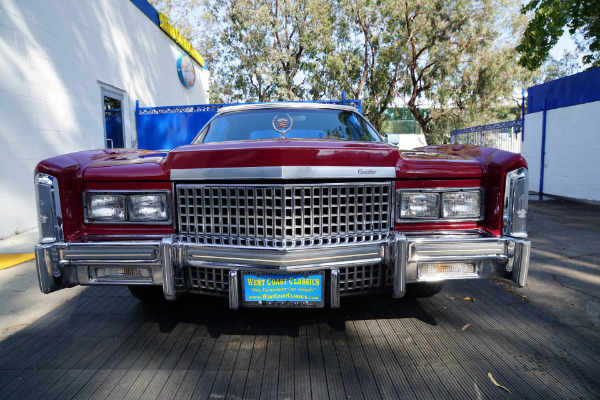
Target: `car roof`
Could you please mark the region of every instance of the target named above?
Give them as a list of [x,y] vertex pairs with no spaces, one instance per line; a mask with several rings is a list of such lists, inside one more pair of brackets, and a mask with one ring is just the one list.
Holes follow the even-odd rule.
[[218,110],[218,115],[232,112],[253,110],[276,109],[330,109],[344,111],[359,112],[355,107],[343,105],[322,103],[304,102],[273,102],[271,103],[254,103],[223,107]]

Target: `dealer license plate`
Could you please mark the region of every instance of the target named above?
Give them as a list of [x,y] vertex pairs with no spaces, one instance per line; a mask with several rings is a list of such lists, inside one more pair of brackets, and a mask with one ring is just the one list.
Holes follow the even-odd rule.
[[320,307],[324,306],[324,271],[316,271],[308,273],[277,274],[271,273],[255,273],[241,272],[242,279],[243,305],[253,307],[289,307],[293,308]]

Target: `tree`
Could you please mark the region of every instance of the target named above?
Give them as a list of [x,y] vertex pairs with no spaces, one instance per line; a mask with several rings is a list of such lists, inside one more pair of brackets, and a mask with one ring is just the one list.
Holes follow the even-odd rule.
[[311,69],[311,57],[330,35],[328,3],[314,0],[227,0],[207,6],[210,14],[215,21],[212,40],[213,47],[218,55],[218,61],[213,70],[214,74],[213,84],[222,101],[254,101],[299,100],[307,98],[307,74]]
[[401,17],[397,10],[397,2],[372,0],[339,0],[332,2],[332,34],[325,50],[315,54],[316,61],[310,74],[311,92],[313,99],[323,95],[336,96],[344,89],[352,98],[363,100],[363,111],[379,130],[383,121],[383,113],[395,98],[402,94],[405,59],[404,43],[396,38]]
[[522,13],[534,12],[534,15],[526,29],[517,50],[521,53],[520,64],[531,70],[539,69],[548,58],[550,49],[556,44],[566,28],[571,35],[581,33],[580,49],[586,53],[583,58],[583,63],[590,67],[600,66],[600,0],[532,0],[522,8]]
[[[479,71],[468,67],[475,64],[480,67],[485,56],[491,66],[499,60],[486,56],[492,50],[501,55],[516,44],[512,39],[511,22],[519,17],[518,9],[508,0],[467,0],[450,2],[441,0],[339,0],[333,3],[337,12],[334,23],[335,39],[332,49],[322,55],[318,86],[313,84],[313,92],[331,92],[332,87],[341,87],[354,97],[362,99],[364,111],[378,129],[383,125],[385,109],[394,105],[405,105],[411,112],[429,139],[441,140],[442,135],[431,131],[438,119],[449,118],[459,122],[456,109],[456,97],[449,92],[460,88],[460,73],[468,70]],[[511,95],[516,79],[505,72],[503,85],[487,86],[501,89],[502,93],[480,90],[496,100]],[[463,107],[470,106],[464,97]],[[516,65],[511,59],[505,65]],[[422,109],[431,109],[426,115]],[[330,85],[323,91],[323,85]]]
[[201,28],[206,34],[200,47],[212,51],[204,56],[211,61],[211,101],[224,102],[323,99],[338,98],[344,89],[351,98],[363,100],[363,111],[379,130],[382,126],[386,109],[392,106],[405,105],[415,117],[430,141],[440,142],[449,137],[448,128],[490,117],[498,105],[514,107],[513,94],[516,83],[523,74],[516,67],[516,57],[508,51],[516,45],[512,38],[519,36],[524,26],[513,0],[336,0],[325,2],[314,0],[226,0],[222,2],[206,2],[202,8],[203,21]]

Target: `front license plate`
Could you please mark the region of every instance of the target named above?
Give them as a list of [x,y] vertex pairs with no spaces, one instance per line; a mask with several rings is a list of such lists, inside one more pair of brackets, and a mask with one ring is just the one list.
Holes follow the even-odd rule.
[[269,273],[252,273],[242,272],[242,279],[243,305],[253,307],[289,307],[293,308],[324,307],[324,271],[317,271],[308,273],[277,274]]

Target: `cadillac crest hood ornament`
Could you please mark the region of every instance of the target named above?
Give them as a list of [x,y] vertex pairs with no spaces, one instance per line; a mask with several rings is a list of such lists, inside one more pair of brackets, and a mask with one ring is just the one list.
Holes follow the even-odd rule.
[[283,137],[289,131],[290,131],[293,125],[293,120],[289,114],[285,114],[285,116],[281,116],[277,115],[273,118],[272,123],[273,128]]

